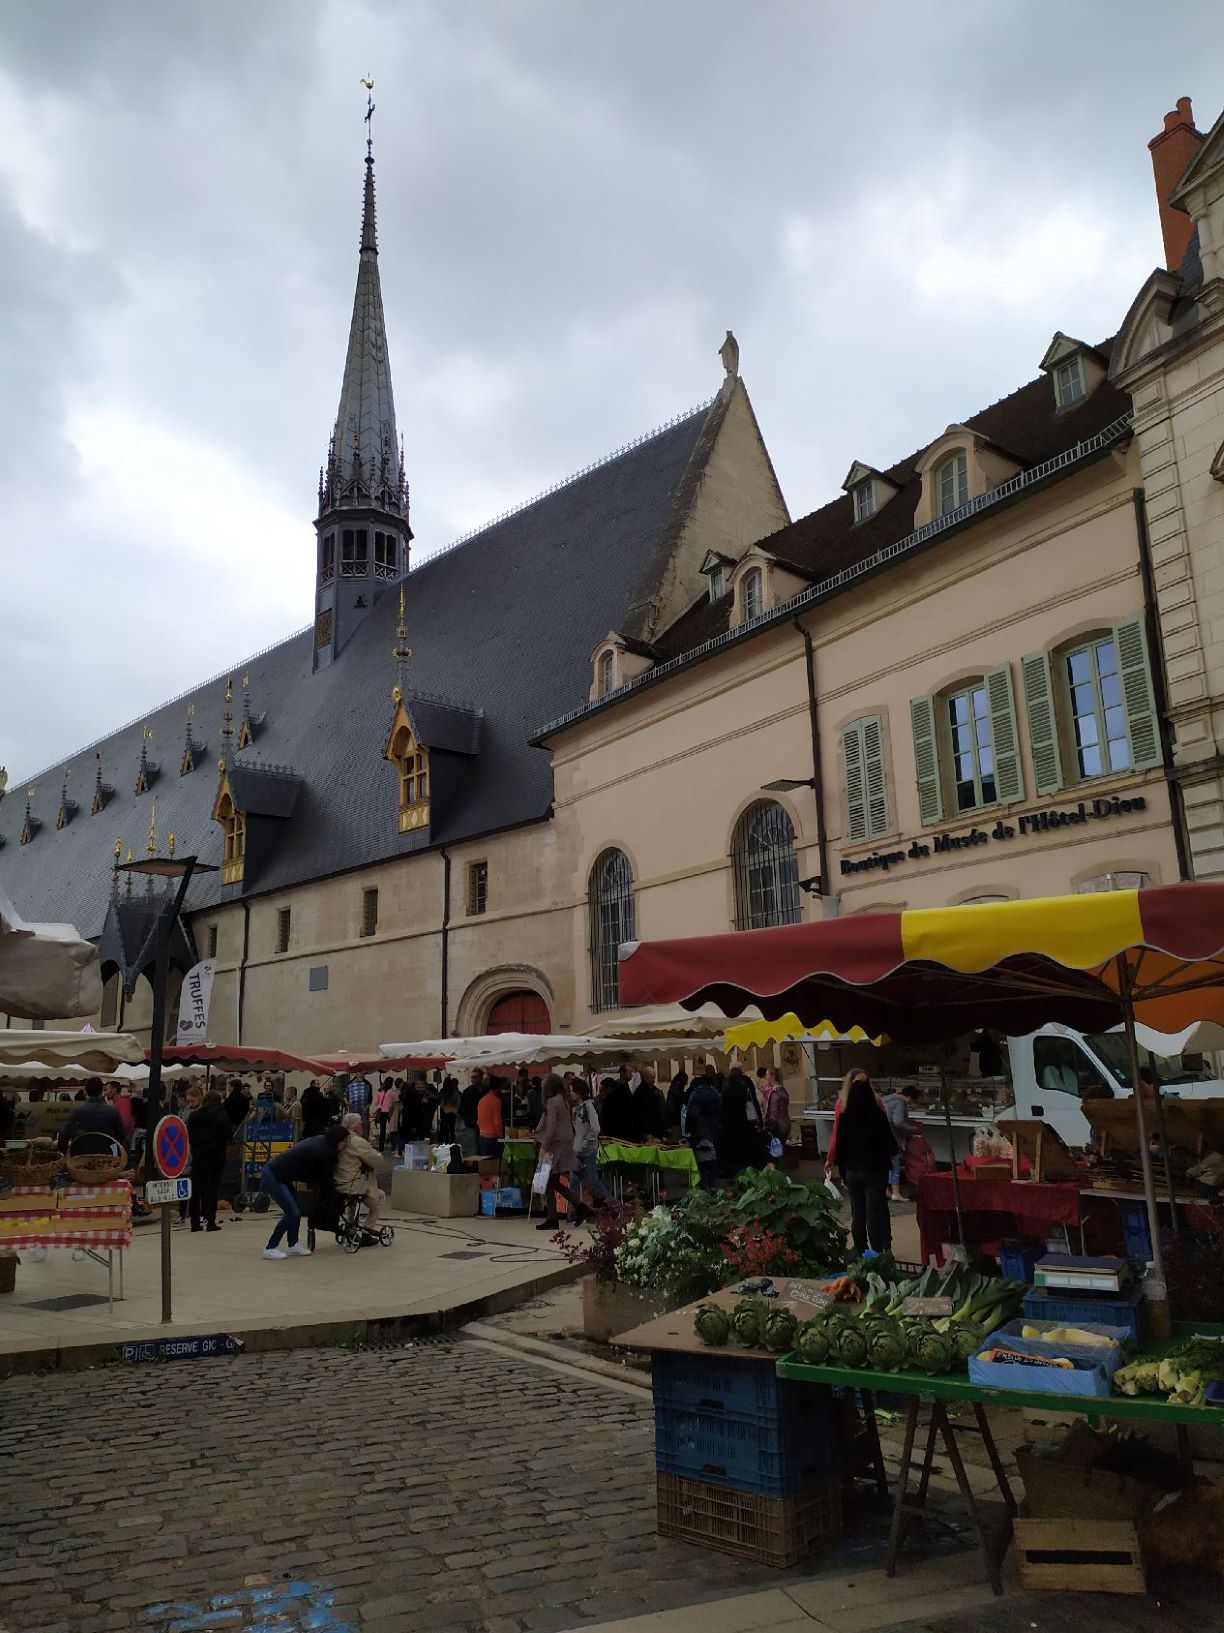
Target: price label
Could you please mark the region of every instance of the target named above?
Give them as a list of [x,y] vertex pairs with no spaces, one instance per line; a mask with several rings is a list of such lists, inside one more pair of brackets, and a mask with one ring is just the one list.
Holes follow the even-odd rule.
[[796,1280],[792,1280],[787,1286],[784,1296],[788,1302],[806,1305],[816,1310],[824,1309],[835,1302],[828,1291],[814,1283]]
[[935,1318],[949,1316],[953,1313],[953,1300],[948,1297],[907,1297],[903,1302],[900,1313],[904,1316],[914,1316]]

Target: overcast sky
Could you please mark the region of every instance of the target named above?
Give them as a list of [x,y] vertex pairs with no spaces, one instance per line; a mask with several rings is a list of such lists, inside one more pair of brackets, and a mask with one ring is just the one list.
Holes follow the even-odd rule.
[[364,132],[362,74],[374,74],[381,266],[399,423],[405,439],[418,552],[427,552],[713,393],[722,377],[717,350],[728,326],[793,515],[831,499],[854,458],[884,467],[1031,377],[1055,328],[1093,341],[1113,332],[1161,250],[1147,142],[1183,93],[1206,130],[1224,105],[1224,33],[1213,1],[857,5],[814,0],[27,0],[0,7],[0,758],[15,782],[311,620],[316,476],[335,413],[356,268]]

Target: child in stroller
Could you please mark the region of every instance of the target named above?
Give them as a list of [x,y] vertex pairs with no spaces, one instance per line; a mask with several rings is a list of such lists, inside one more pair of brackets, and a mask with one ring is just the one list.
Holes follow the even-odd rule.
[[389,1246],[394,1242],[395,1230],[389,1223],[374,1227],[364,1221],[365,1197],[364,1185],[356,1191],[341,1191],[330,1185],[321,1189],[316,1195],[308,1215],[307,1246],[314,1251],[317,1231],[333,1232],[341,1247],[348,1253],[356,1253],[363,1247],[378,1245]]

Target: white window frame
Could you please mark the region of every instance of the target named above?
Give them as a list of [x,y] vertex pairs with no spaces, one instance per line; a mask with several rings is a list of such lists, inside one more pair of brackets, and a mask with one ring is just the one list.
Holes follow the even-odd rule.
[[[745,573],[742,582],[742,612],[744,621],[748,621],[760,616],[764,609],[765,586],[763,569],[759,566],[752,568]],[[755,591],[755,606],[753,602],[753,591]]]
[[615,689],[615,653],[609,649],[602,652],[597,661],[597,680],[596,685],[597,695],[601,697],[606,696]]
[[1087,395],[1087,389],[1082,358],[1078,352],[1059,362],[1054,369],[1054,386],[1057,408],[1062,409],[1073,406]]
[[[997,773],[989,694],[984,676],[968,680],[942,695],[939,700],[947,757],[947,767],[953,806],[957,815],[997,805]],[[959,796],[961,781],[954,734],[953,707],[961,699],[967,701],[969,748],[975,797],[971,804],[962,805]],[[978,719],[985,723],[991,760],[990,782],[994,790],[988,798],[985,791],[985,777],[981,765],[982,744],[978,741]],[[976,714],[975,699],[980,696],[983,707],[981,715]]]
[[[1060,654],[1061,675],[1067,712],[1067,724],[1077,781],[1084,782],[1121,774],[1133,769],[1133,756],[1117,638],[1112,631],[1077,642]],[[1089,718],[1087,712],[1077,712],[1074,694],[1077,687],[1090,686],[1093,694],[1093,716],[1097,735],[1095,742],[1082,745],[1079,740],[1078,722]],[[1071,671],[1072,661],[1079,657],[1087,657],[1091,673],[1086,681],[1074,681]],[[1100,662],[1101,648],[1112,647],[1115,667],[1112,676],[1102,677]],[[1104,696],[1103,679],[1117,678],[1118,702],[1107,706]],[[1100,769],[1095,771],[1084,770],[1084,749],[1096,750],[1102,761]],[[1106,719],[1107,712],[1115,711],[1121,715],[1122,732],[1111,732]],[[1110,743],[1124,744],[1125,760],[1113,765]]]
[[941,461],[934,472],[936,515],[941,518],[952,514],[968,502],[968,457],[965,449],[958,449]]
[[874,479],[869,478],[854,487],[853,491],[855,523],[860,523],[872,517],[876,512]]

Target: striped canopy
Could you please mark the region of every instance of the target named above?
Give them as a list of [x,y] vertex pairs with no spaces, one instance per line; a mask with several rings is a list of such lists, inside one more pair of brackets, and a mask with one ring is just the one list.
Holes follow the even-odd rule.
[[1136,1019],[1162,1032],[1175,1032],[1197,1021],[1224,1021],[1224,884],[1186,884],[1156,888],[849,917],[748,932],[624,945],[620,950],[620,996],[623,1004],[681,1003],[688,1009],[712,1002],[732,1017],[754,1004],[769,1021],[791,1013],[847,1031],[856,1026],[901,1042],[939,1041],[983,1027],[1018,1036],[1054,1021],[1084,1032],[1102,1032],[1122,1021],[1128,999]]

